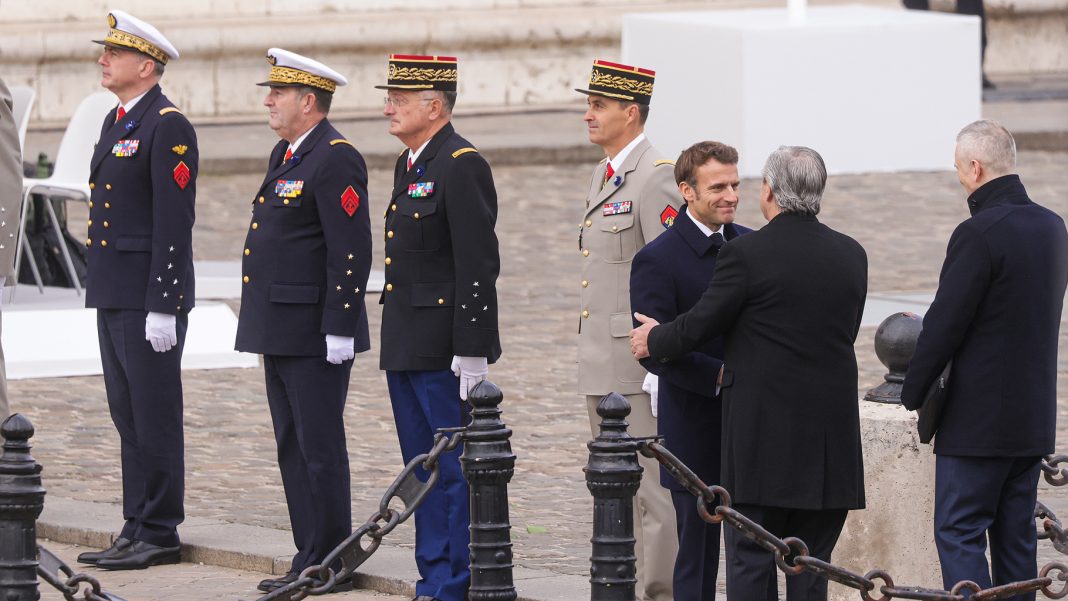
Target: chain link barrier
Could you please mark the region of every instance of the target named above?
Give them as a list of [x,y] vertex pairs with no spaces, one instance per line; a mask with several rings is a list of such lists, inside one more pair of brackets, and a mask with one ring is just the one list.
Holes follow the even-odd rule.
[[[875,569],[861,575],[809,555],[809,549],[803,541],[794,537],[778,538],[758,524],[733,508],[730,493],[719,485],[709,486],[656,439],[640,441],[642,455],[655,459],[681,484],[696,497],[699,513],[706,522],[717,524],[725,522],[773,554],[777,567],[789,576],[807,571],[859,591],[862,601],[889,601],[893,599],[908,599],[922,601],[992,601],[1038,590],[1049,599],[1061,599],[1068,596],[1068,565],[1061,562],[1050,562],[1041,569],[1038,578],[982,589],[973,581],[960,581],[950,591],[897,585],[886,570]],[[1068,555],[1068,536],[1057,518],[1046,506],[1038,502],[1034,518],[1043,520],[1039,538],[1050,539],[1058,551]],[[1040,462],[1045,481],[1054,487],[1068,484],[1068,467],[1057,467],[1068,462],[1068,455],[1050,455]]]
[[[455,450],[463,441],[466,427],[440,428],[435,435],[433,446],[429,452],[414,457],[403,469],[381,498],[378,509],[365,522],[329,553],[319,565],[310,566],[302,571],[294,582],[260,597],[257,601],[269,601],[277,599],[298,601],[306,598],[330,593],[336,584],[348,580],[357,568],[375,553],[384,538],[400,524],[408,520],[438,481],[440,474],[439,458],[444,453]],[[417,473],[420,467],[430,473],[425,483],[420,480]],[[330,567],[340,560],[343,567],[336,572]],[[402,507],[396,508],[392,506],[395,500],[400,500]]]
[[46,548],[39,545],[37,574],[46,582],[61,593],[67,601],[76,601],[79,597],[79,592],[82,592],[81,598],[87,601],[125,601],[121,598],[103,591],[100,582],[95,578],[83,573],[76,573],[64,562]]

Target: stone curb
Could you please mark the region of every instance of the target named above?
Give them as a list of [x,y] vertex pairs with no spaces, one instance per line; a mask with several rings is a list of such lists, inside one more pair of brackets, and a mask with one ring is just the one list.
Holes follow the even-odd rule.
[[[182,561],[269,574],[281,575],[288,571],[293,550],[290,531],[224,522],[220,520],[190,517],[179,527],[183,541]],[[47,496],[43,513],[37,523],[37,537],[94,548],[104,548],[112,544],[115,533],[110,527],[117,526],[122,509],[116,504],[90,502]],[[415,594],[414,583],[418,578],[411,549],[384,545],[358,571],[354,580],[357,588],[410,597]],[[517,601],[557,601],[580,599],[589,595],[588,578],[546,571],[516,567],[513,576],[519,595]],[[86,571],[98,576],[106,587],[108,572],[85,566],[71,566],[77,572]],[[255,583],[250,582],[250,591]]]

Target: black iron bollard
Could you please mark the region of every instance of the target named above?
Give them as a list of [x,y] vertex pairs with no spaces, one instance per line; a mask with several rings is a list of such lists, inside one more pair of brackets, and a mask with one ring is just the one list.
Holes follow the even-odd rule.
[[643,469],[638,462],[637,452],[641,445],[627,433],[628,424],[625,419],[630,412],[628,400],[616,393],[610,393],[599,401],[597,412],[601,417],[600,434],[587,445],[590,451],[589,462],[585,469],[587,485],[594,498],[594,508],[591,565],[591,601],[634,601],[636,577],[634,548],[633,499],[638,489]]
[[918,338],[922,329],[922,316],[908,312],[900,312],[887,317],[879,326],[876,332],[874,345],[878,359],[890,370],[884,377],[885,382],[865,393],[864,400],[884,403],[901,404],[900,396],[906,370],[915,351]]
[[471,579],[468,599],[472,601],[513,601],[518,597],[514,585],[507,486],[514,473],[515,456],[511,450],[509,439],[512,433],[501,420],[499,406],[503,399],[500,389],[490,381],[482,381],[472,389],[468,398],[472,406],[472,419],[464,435],[464,448],[461,460],[464,474],[470,488],[471,533],[470,552]]
[[2,601],[35,601],[40,599],[36,572],[37,564],[36,521],[43,509],[45,492],[40,477],[41,467],[31,457],[29,439],[35,434],[30,420],[17,413],[7,418],[0,427],[0,432],[4,436],[3,453],[0,457],[0,589],[3,593]]

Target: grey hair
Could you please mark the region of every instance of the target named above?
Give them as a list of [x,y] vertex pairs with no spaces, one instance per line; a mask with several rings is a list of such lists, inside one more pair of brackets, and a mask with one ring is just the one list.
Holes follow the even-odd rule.
[[816,216],[820,210],[820,203],[827,179],[826,167],[822,158],[815,150],[801,146],[781,146],[768,157],[762,172],[764,180],[768,185],[775,200],[782,212]]
[[991,120],[978,120],[964,127],[958,134],[956,138],[959,152],[969,160],[977,160],[995,175],[1004,175],[1014,172],[1016,167],[1016,146],[1012,134],[1001,124]]

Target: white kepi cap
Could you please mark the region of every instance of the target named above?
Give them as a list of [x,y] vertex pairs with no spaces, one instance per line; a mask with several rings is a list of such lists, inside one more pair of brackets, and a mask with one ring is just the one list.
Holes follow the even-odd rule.
[[123,11],[113,10],[108,15],[109,32],[106,38],[102,40],[92,40],[96,43],[107,46],[137,50],[165,64],[171,59],[179,59],[179,54],[176,48],[153,26]]
[[336,71],[319,62],[301,55],[279,48],[269,48],[267,55],[267,61],[272,65],[269,75],[268,80],[257,84],[261,86],[281,87],[288,86],[309,86],[333,93],[337,86],[343,86],[348,83],[346,78]]

